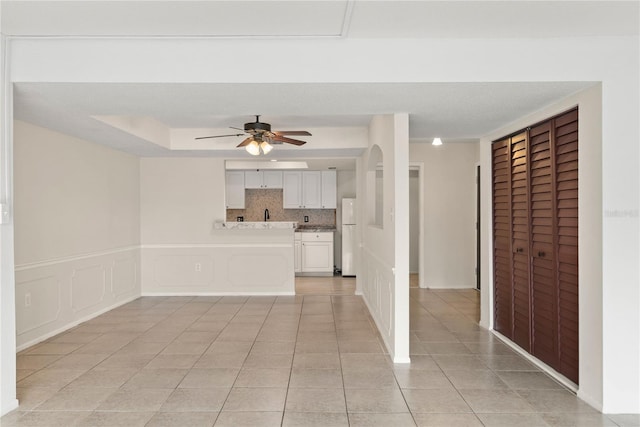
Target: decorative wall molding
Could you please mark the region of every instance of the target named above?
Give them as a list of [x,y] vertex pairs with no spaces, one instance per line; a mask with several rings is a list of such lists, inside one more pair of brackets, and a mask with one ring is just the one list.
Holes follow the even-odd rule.
[[394,353],[392,345],[394,329],[393,312],[393,307],[395,303],[394,292],[394,269],[387,263],[382,260],[370,250],[363,246],[362,257],[363,273],[363,279],[362,296],[382,337],[389,353],[394,358]]
[[[61,311],[61,281],[54,275],[50,275],[22,281],[16,280],[16,303],[17,309],[16,318],[16,335],[20,335],[42,327],[57,321],[60,317]],[[30,303],[29,307],[26,307],[26,296],[28,294]],[[38,287],[44,290],[38,292]],[[39,320],[36,316],[40,316]]]
[[97,264],[75,269],[71,273],[71,285],[70,301],[71,307],[74,312],[78,312],[96,305],[103,301],[106,293],[106,270],[104,266]]
[[291,295],[295,293],[295,288],[293,238],[291,242],[267,243],[218,244],[192,245],[156,245],[142,246],[141,258],[142,295],[275,295]]
[[36,268],[50,266],[63,263],[76,261],[108,255],[141,249],[139,244],[134,246],[130,246],[86,253],[64,257],[54,258],[47,260],[29,263],[20,264],[16,264],[15,269],[16,272]]
[[93,255],[87,254],[21,265],[15,269],[16,279],[16,314],[17,348],[21,350],[44,340],[140,296],[140,254],[139,245],[130,247],[94,252]]
[[137,281],[139,265],[130,258],[122,258],[120,259],[115,259],[111,266],[111,292],[114,297],[117,297],[128,292],[134,291]]

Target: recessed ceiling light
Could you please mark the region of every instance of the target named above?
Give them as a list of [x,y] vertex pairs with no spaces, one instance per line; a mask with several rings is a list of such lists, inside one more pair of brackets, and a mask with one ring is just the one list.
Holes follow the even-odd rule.
[[441,138],[437,137],[433,139],[432,145],[437,146],[439,146],[443,144]]

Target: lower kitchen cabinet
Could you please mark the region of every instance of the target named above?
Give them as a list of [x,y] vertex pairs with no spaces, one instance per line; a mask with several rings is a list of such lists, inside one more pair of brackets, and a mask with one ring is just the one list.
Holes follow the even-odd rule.
[[332,275],[334,267],[333,238],[333,232],[307,232],[301,233],[300,248],[300,252],[301,266],[300,273],[315,273],[323,275]]

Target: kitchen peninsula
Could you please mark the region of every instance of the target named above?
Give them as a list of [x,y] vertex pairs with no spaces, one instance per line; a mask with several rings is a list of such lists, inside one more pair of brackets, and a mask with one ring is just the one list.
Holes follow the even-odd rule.
[[230,292],[241,293],[280,295],[291,295],[295,293],[294,272],[294,231],[297,226],[297,222],[219,222],[214,224],[213,232],[216,242],[227,249],[221,254],[220,265],[225,267],[222,273],[224,279],[216,283],[228,283]]

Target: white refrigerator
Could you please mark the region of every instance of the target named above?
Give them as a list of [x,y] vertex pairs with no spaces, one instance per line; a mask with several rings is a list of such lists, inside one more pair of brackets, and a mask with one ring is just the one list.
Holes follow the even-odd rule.
[[343,198],[341,207],[342,209],[342,276],[355,276],[355,265],[356,237],[356,198]]

